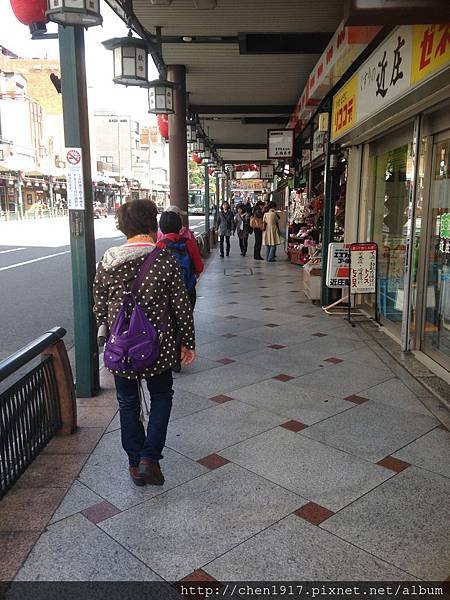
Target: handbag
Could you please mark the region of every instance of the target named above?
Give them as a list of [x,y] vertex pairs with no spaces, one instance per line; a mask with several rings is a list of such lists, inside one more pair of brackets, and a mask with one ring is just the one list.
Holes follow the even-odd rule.
[[[129,291],[124,282],[125,292],[121,306],[105,346],[104,361],[106,368],[126,374],[135,373],[141,373],[155,364],[160,354],[160,345],[159,341],[160,335],[167,330],[167,309],[164,315],[162,325],[159,333],[137,301],[137,293],[147,273],[161,252],[161,248],[155,248],[144,261],[139,270],[132,286]],[[131,310],[131,315],[127,316]]]

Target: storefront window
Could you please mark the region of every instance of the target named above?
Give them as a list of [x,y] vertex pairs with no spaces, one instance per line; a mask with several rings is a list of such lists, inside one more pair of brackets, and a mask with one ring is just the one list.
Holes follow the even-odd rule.
[[406,144],[373,157],[374,191],[371,220],[372,239],[379,245],[379,270],[378,274],[379,294],[379,308],[381,317],[386,324],[390,324],[395,331],[400,331],[402,317],[404,294],[405,257],[407,242],[409,219],[408,211],[413,172],[412,144]]
[[450,134],[444,140],[434,143],[433,152],[433,165],[430,195],[431,227],[427,271],[427,302],[424,333],[423,350],[431,354],[446,367],[450,366]]

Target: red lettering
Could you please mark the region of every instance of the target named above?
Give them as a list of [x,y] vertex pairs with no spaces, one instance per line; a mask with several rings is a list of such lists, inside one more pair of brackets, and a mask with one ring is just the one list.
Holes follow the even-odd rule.
[[348,115],[348,119],[349,123],[351,123],[353,119],[353,98],[350,98],[347,105]]
[[343,108],[343,118],[342,127],[345,127],[347,124],[347,103]]
[[423,69],[430,63],[433,46],[434,35],[435,31],[435,26],[430,26],[432,27],[427,27],[424,33],[423,38],[420,44],[421,48],[421,56],[419,66],[419,70]]
[[309,84],[309,89],[310,89],[314,86],[315,82],[315,76],[313,73],[310,77]]
[[326,62],[327,64],[332,60],[333,56],[333,52],[334,50],[332,45],[327,51],[326,54]]
[[345,41],[345,28],[340,32],[339,32],[337,40],[337,47],[339,48],[341,44]]
[[444,55],[447,49],[447,44],[450,44],[450,24],[444,24],[439,26],[439,31],[443,33],[436,48],[435,57]]
[[323,73],[324,67],[323,68],[323,63],[320,63],[317,70],[317,78],[320,78]]

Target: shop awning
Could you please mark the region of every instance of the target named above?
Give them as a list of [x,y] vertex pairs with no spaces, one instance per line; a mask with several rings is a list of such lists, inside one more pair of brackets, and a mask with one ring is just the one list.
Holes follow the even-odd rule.
[[[266,159],[267,129],[285,127],[313,68],[344,16],[343,3],[326,0],[245,0],[219,0],[213,10],[198,10],[191,0],[175,0],[169,6],[142,0],[133,0],[133,11],[145,30],[155,34],[155,25],[162,25],[163,55],[165,63],[186,65],[188,90],[190,106],[200,117],[206,131],[224,160],[248,162]],[[111,7],[118,3],[109,0]]]

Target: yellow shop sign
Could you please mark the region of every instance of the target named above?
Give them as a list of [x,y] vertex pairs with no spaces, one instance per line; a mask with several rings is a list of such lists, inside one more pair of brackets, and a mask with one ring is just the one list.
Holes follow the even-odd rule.
[[450,24],[435,24],[431,25],[417,25],[413,26],[413,43],[411,77],[411,84],[417,83],[431,75],[450,63]]
[[333,98],[333,102],[332,113],[333,117],[332,130],[332,140],[344,133],[353,126],[356,122],[357,97],[358,81],[356,76],[353,76]]

